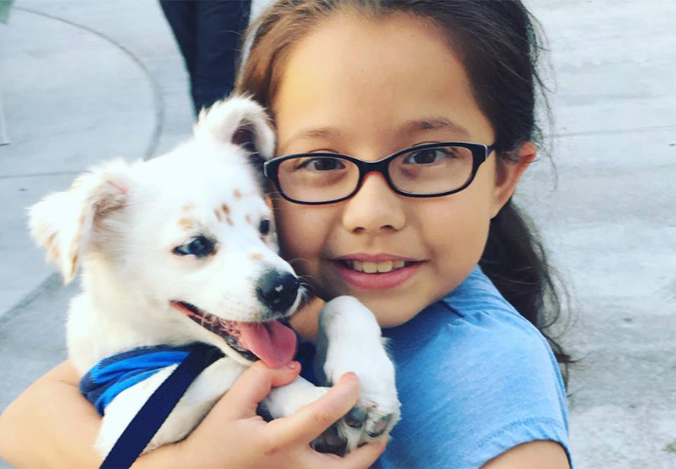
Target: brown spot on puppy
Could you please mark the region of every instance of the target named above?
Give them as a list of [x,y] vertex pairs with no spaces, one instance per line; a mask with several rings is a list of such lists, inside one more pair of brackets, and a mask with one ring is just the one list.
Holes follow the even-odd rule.
[[71,266],[70,277],[74,277],[76,275],[78,258],[77,255],[74,255],[71,260]]
[[182,207],[181,210],[184,212],[192,211],[196,207],[195,204],[189,203],[191,204],[187,204]]
[[[56,243],[49,242],[51,243],[47,245],[47,258],[50,260],[57,262],[60,256],[60,251]],[[54,236],[53,234],[51,237],[50,235],[50,240],[53,240]]]
[[195,226],[195,221],[192,219],[184,218],[180,220],[179,220],[178,224],[183,228],[186,230],[192,230]]
[[241,192],[237,189],[235,189],[234,193],[234,197],[237,201],[238,200],[242,198],[242,196]]
[[81,238],[79,235],[74,238],[70,248],[71,257],[76,256],[76,254],[81,243]]
[[245,217],[246,222],[250,224],[252,223],[252,219],[251,219],[250,215],[247,214]]
[[258,253],[253,253],[250,255],[250,259],[254,261],[260,261],[264,258],[262,254]]
[[229,225],[233,226],[234,224],[230,216],[230,210],[229,206],[224,203],[223,203],[221,207],[222,212],[223,211],[225,220]]
[[[44,243],[45,247],[50,248],[54,245],[56,237],[56,233],[51,233],[46,239]],[[45,236],[42,233],[38,235],[40,237]]]
[[227,222],[230,226],[234,225],[230,216],[230,210],[228,206],[224,202],[221,207],[214,209],[214,213],[219,222]]

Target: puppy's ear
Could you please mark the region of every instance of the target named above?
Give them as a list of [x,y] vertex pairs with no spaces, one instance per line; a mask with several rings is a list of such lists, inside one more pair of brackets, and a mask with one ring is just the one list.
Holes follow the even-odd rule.
[[195,138],[200,139],[209,138],[218,142],[231,143],[245,148],[265,161],[273,156],[275,147],[275,136],[268,116],[262,106],[247,97],[236,96],[223,101],[217,102],[210,109],[201,111],[195,129]]
[[67,284],[75,277],[78,268],[92,241],[95,229],[106,216],[126,205],[131,184],[130,165],[120,160],[116,160],[77,177],[69,190],[51,194],[35,205],[29,208],[29,225],[31,234],[38,244],[47,249],[47,259],[57,265]]

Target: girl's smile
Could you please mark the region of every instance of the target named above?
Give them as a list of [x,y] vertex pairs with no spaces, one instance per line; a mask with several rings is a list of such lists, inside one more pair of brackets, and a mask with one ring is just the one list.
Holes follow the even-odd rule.
[[333,262],[333,268],[337,271],[337,275],[351,288],[357,290],[387,290],[395,288],[403,284],[414,276],[423,263],[406,257],[384,254],[371,255],[367,254],[353,254],[336,258]]

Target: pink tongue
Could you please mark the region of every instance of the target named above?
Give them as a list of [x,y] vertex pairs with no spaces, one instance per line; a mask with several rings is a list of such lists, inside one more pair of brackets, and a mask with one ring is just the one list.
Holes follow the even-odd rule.
[[279,368],[290,362],[294,357],[296,350],[296,345],[297,339],[295,333],[289,328],[276,321],[261,324],[255,324],[237,323],[237,326],[241,333],[240,339],[243,345],[265,363],[269,368]]

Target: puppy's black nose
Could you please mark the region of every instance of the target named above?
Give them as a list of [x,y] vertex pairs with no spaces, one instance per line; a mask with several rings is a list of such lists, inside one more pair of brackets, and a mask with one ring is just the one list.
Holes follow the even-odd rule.
[[257,294],[260,301],[266,306],[272,310],[278,312],[284,312],[293,305],[296,299],[300,284],[299,280],[292,274],[287,272],[273,271],[267,271],[259,280],[257,286]]

